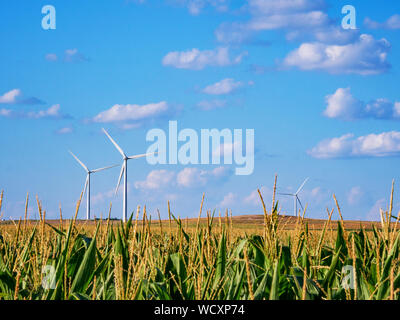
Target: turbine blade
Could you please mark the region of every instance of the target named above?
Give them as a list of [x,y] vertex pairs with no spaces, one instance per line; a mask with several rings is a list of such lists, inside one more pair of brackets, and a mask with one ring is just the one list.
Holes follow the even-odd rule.
[[74,155],[70,150],[69,152],[77,161],[88,173],[89,171],[89,169],[84,164],[81,160],[80,161],[78,157]]
[[123,150],[122,149],[113,139],[103,127],[102,129],[103,131],[107,136],[110,140],[120,153],[123,157],[124,159],[126,156]]
[[308,180],[310,178],[306,178],[302,185],[301,185],[295,194],[297,195],[302,189]]
[[83,194],[82,199],[85,195],[86,191],[88,185],[89,175],[88,175],[86,179],[83,191]]
[[294,194],[284,193],[277,193],[277,194],[281,195],[292,196],[296,196]]
[[117,186],[115,192],[116,195],[117,193],[119,188],[123,173],[124,173],[125,169],[125,161],[123,165],[122,165],[118,181]]
[[118,164],[110,166],[109,166],[93,170],[90,172],[94,173],[109,169],[120,165]]
[[144,154],[136,155],[128,157],[128,159],[136,159],[144,157],[155,154],[157,154],[160,152],[152,152],[154,153],[150,153]]
[[296,196],[297,199],[303,211],[304,211],[304,208],[298,196]]

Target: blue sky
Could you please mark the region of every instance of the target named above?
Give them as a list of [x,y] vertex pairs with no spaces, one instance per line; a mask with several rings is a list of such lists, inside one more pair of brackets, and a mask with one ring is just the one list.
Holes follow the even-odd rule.
[[[351,1],[356,10],[357,30],[344,30],[341,25],[343,1],[248,0],[238,1],[220,0],[68,1],[1,1],[0,8],[0,36],[2,43],[0,54],[0,189],[4,189],[3,217],[17,219],[23,214],[26,192],[30,193],[30,215],[34,217],[36,210],[34,197],[38,195],[49,218],[57,218],[60,203],[65,217],[71,217],[85,179],[85,173],[66,150],[71,150],[91,169],[122,162],[120,156],[100,128],[105,127],[128,154],[144,153],[150,143],[144,139],[151,128],[168,129],[168,120],[177,120],[179,128],[255,129],[255,170],[251,176],[235,176],[231,166],[205,165],[150,165],[144,160],[130,161],[129,166],[129,210],[146,204],[152,216],[158,207],[163,217],[167,217],[166,200],[171,200],[172,212],[183,217],[197,216],[202,193],[206,193],[205,209],[213,210],[232,209],[233,215],[261,213],[261,206],[255,192],[259,187],[270,204],[274,175],[278,173],[278,189],[282,192],[294,191],[306,177],[311,177],[299,198],[308,205],[307,216],[313,218],[327,217],[326,209],[334,206],[332,194],[336,194],[346,219],[378,219],[380,207],[387,208],[392,179],[399,180],[398,165],[400,150],[400,96],[398,88],[400,81],[400,3],[392,1],[383,5],[377,1]],[[113,205],[112,217],[120,217],[122,197],[113,195],[119,172],[119,167],[94,175],[92,183],[92,214],[105,216],[111,201]],[[56,8],[56,30],[43,30],[41,8],[49,3]],[[280,196],[281,214],[292,214],[292,200]],[[79,214],[83,219],[85,212],[84,205]],[[163,102],[167,110],[157,108]],[[117,104],[120,114],[113,113]]]

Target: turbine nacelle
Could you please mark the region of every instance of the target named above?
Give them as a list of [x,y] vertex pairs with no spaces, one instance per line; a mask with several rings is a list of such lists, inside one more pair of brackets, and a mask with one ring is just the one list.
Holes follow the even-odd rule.
[[96,173],[102,171],[118,166],[118,164],[116,165],[109,166],[96,169],[92,170],[88,169],[88,167],[75,155],[70,151],[69,152],[76,160],[86,172],[88,174],[87,175],[83,190],[83,197],[86,193],[86,189],[87,191],[87,218],[89,221],[90,217],[90,176],[92,173]]
[[297,202],[299,203],[303,211],[304,211],[304,208],[302,204],[298,195],[301,191],[306,183],[309,179],[310,178],[306,178],[304,182],[302,184],[294,194],[292,193],[277,193],[280,195],[290,196],[294,197],[294,210],[295,216],[298,215],[297,208]]
[[128,156],[126,154],[123,150],[109,134],[103,127],[102,130],[106,135],[121,155],[123,160],[123,164],[122,164],[120,173],[117,185],[115,190],[115,194],[117,194],[121,181],[121,180],[124,175],[124,185],[123,206],[123,221],[125,222],[127,218],[127,166],[128,160],[136,159],[149,156],[152,155],[159,153],[157,152]]

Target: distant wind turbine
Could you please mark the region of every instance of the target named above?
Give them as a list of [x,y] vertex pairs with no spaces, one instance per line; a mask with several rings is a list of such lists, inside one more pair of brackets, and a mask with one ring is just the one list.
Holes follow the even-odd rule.
[[123,201],[123,222],[127,222],[127,171],[128,167],[127,166],[128,160],[132,159],[136,159],[148,156],[149,155],[157,154],[157,152],[145,154],[136,155],[132,156],[127,156],[120,146],[116,143],[104,128],[102,128],[103,131],[107,136],[122,156],[123,160],[123,164],[122,164],[120,173],[117,185],[115,192],[116,194],[118,191],[121,180],[123,174],[124,176],[124,180]]
[[299,203],[303,211],[304,209],[304,208],[302,204],[298,195],[306,183],[309,179],[310,178],[306,178],[304,182],[302,184],[294,194],[288,193],[277,193],[281,195],[292,196],[294,199],[294,214],[296,217],[299,213],[297,211],[297,202]]
[[108,169],[118,166],[118,164],[116,165],[101,168],[93,170],[89,170],[87,166],[76,156],[70,151],[69,152],[77,161],[84,169],[87,173],[87,176],[83,191],[84,196],[87,189],[87,208],[86,219],[90,221],[90,189],[91,191],[90,184],[90,175],[93,173],[99,172]]

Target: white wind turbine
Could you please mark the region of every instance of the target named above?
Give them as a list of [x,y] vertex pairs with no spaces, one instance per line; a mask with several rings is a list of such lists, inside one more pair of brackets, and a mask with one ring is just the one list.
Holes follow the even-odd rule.
[[128,160],[132,159],[136,159],[148,156],[149,155],[157,154],[157,152],[145,154],[136,155],[132,156],[127,156],[120,146],[116,143],[104,128],[102,128],[103,131],[107,136],[122,156],[123,160],[123,162],[120,173],[117,185],[115,192],[116,194],[118,191],[121,180],[123,174],[124,176],[124,180],[123,201],[123,222],[127,222],[127,168]]
[[84,196],[87,189],[87,208],[86,219],[90,221],[90,189],[91,191],[90,184],[90,175],[93,173],[99,172],[108,169],[118,166],[118,164],[116,165],[101,168],[93,170],[89,170],[87,166],[76,156],[70,151],[69,152],[77,161],[84,169],[87,173],[87,176],[83,191]]
[[304,210],[304,208],[302,204],[298,195],[308,180],[310,178],[306,178],[304,182],[302,184],[294,194],[288,193],[277,193],[281,195],[292,196],[294,199],[294,216],[296,216],[300,213],[297,212],[297,202],[298,202],[303,210]]

